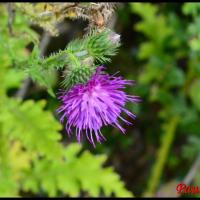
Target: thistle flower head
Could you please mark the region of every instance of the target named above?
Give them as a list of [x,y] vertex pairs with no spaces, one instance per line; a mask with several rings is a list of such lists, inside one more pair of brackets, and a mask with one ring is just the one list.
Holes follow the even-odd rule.
[[103,73],[103,68],[101,65],[92,76],[89,81],[83,84],[77,84],[68,91],[62,91],[59,97],[62,103],[57,112],[62,113],[61,122],[63,123],[66,117],[66,123],[65,127],[68,134],[71,135],[73,126],[75,128],[76,136],[79,143],[81,140],[81,136],[85,134],[89,142],[95,146],[94,137],[99,144],[105,139],[100,130],[103,126],[111,125],[120,129],[122,133],[125,133],[125,129],[119,124],[119,118],[127,124],[131,124],[120,115],[124,112],[134,120],[136,116],[124,108],[126,102],[130,102],[135,103],[139,102],[139,97],[135,96],[127,95],[123,90],[125,87],[125,85],[130,85],[134,82],[127,80],[125,80],[118,76],[110,75]]

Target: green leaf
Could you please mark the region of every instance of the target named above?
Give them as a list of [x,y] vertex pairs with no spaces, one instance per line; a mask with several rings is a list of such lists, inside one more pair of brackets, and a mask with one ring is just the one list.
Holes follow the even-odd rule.
[[166,73],[164,85],[169,88],[177,86],[182,86],[184,83],[185,79],[184,74],[182,70],[175,66],[172,66],[168,71],[167,75]]
[[[139,15],[142,19],[142,20],[135,25],[136,30],[141,32],[147,36],[149,38],[153,40],[155,45],[159,44],[161,46],[165,39],[170,36],[173,32],[173,30],[169,25],[168,27],[167,22],[165,16],[157,13],[158,11],[158,7],[152,4],[148,3],[142,4],[144,3],[131,3],[131,7],[133,12]],[[148,14],[148,15],[146,14],[147,12]]]
[[4,124],[4,132],[9,135],[16,139],[19,139],[25,147],[31,151],[35,151],[40,152],[41,155],[45,155],[48,157],[54,157],[58,156],[61,152],[61,146],[58,142],[61,137],[58,132],[61,128],[61,124],[54,119],[50,112],[43,110],[45,103],[44,101],[35,102],[31,100],[21,103],[20,101],[12,100],[8,100],[4,109],[4,114],[2,117]]
[[151,55],[152,57],[152,52],[158,51],[157,50],[157,49],[155,45],[153,44],[155,43],[149,42],[143,42],[140,46],[138,57],[141,59],[145,59],[150,57]]
[[164,62],[158,57],[151,57],[149,61],[150,62],[146,64],[143,73],[140,74],[139,78],[139,82],[143,83],[141,84],[146,84],[154,80],[158,80],[162,77],[162,73],[164,68]]
[[[49,196],[54,197],[58,190],[62,192],[62,193],[70,195],[72,197],[78,197],[81,190],[86,192],[91,197],[98,197],[102,188],[105,196],[109,196],[113,193],[118,197],[132,197],[132,194],[126,190],[123,183],[118,176],[110,166],[105,168],[102,166],[106,160],[106,156],[102,155],[93,155],[89,152],[85,151],[80,155],[80,150],[81,146],[78,144],[71,144],[65,149],[63,149],[63,154],[64,158],[59,161],[54,160],[42,159],[35,161],[34,167],[31,171],[27,171],[24,175],[23,184],[28,189],[32,190],[31,184],[35,181],[42,186],[43,191],[47,193]],[[25,178],[29,176],[29,179]]]
[[22,71],[21,71],[14,69],[9,69],[5,75],[4,81],[4,85],[5,89],[15,88],[19,87],[22,82],[22,81],[25,77],[25,73]]

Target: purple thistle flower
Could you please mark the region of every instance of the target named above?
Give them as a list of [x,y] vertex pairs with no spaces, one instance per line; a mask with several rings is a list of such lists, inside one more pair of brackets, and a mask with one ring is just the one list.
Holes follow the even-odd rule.
[[71,128],[74,127],[76,128],[76,136],[79,143],[81,139],[81,135],[85,132],[87,138],[90,143],[95,147],[94,136],[96,137],[97,142],[101,143],[105,139],[100,130],[104,125],[111,125],[120,129],[122,133],[125,133],[125,129],[119,125],[118,119],[120,119],[127,124],[132,124],[120,116],[122,111],[132,118],[135,119],[136,116],[124,108],[126,102],[138,103],[141,99],[137,96],[128,95],[121,89],[125,89],[125,85],[132,85],[133,81],[128,80],[124,80],[120,77],[112,76],[101,72],[104,67],[101,66],[96,69],[96,73],[91,77],[91,79],[84,84],[77,84],[68,91],[62,91],[59,98],[62,102],[62,104],[57,111],[62,114],[61,121],[63,123],[65,118],[67,119],[66,126],[66,130],[69,136],[71,135]]

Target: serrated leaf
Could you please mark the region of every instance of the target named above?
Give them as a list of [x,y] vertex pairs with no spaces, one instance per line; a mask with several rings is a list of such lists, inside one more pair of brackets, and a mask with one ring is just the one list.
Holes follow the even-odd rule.
[[[40,185],[41,185],[43,190],[53,197],[57,191],[61,191],[62,193],[70,195],[72,197],[78,197],[81,190],[85,191],[89,196],[94,197],[99,197],[101,189],[103,189],[105,196],[109,196],[113,193],[118,197],[130,197],[133,195],[128,191],[126,190],[123,183],[111,167],[104,168],[103,165],[106,159],[106,155],[93,155],[87,151],[84,152],[78,156],[77,154],[80,150],[80,146],[77,144],[71,144],[64,150],[63,148],[63,152],[66,159],[62,159],[59,161],[43,159],[41,160],[35,161],[35,167],[24,176],[23,184],[27,187],[27,182],[35,180]],[[29,176],[29,180],[25,179]]]
[[45,103],[42,101],[35,103],[34,101],[30,100],[23,103],[12,100],[9,100],[6,107],[5,107],[3,119],[4,125],[4,129],[5,133],[9,134],[14,138],[19,139],[25,147],[31,151],[35,151],[40,152],[41,155],[45,155],[49,157],[54,157],[58,156],[61,152],[61,147],[59,143],[57,143],[61,136],[57,133],[61,128],[60,123],[56,121],[50,113],[50,112],[43,110]]

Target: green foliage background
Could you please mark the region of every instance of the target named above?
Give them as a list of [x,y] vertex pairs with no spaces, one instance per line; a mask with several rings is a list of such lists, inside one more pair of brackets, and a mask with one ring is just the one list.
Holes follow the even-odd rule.
[[[20,12],[16,13],[12,28],[14,35],[10,34],[7,26],[8,14],[4,5],[0,6],[0,95],[0,196],[88,196],[92,197],[101,196],[121,196],[130,197],[134,195],[139,196],[172,196],[177,184],[182,181],[200,152],[200,58],[200,3],[162,3],[158,4],[142,3],[122,3],[116,10],[116,23],[114,30],[121,35],[122,44],[117,55],[111,58],[118,46],[111,48],[111,51],[94,51],[94,40],[99,40],[92,35],[88,39],[69,44],[67,49],[62,47],[62,42],[69,43],[60,36],[57,40],[60,45],[57,49],[52,38],[49,49],[50,54],[44,58],[40,58],[40,50],[38,46],[41,34],[35,27],[31,27],[27,18]],[[111,127],[105,127],[102,131],[108,140],[94,149],[85,142],[81,145],[75,143],[74,139],[67,138],[65,133],[55,114],[55,110],[59,104],[57,99],[52,97],[60,86],[60,82],[66,83],[54,68],[63,69],[63,63],[70,65],[74,60],[73,53],[88,50],[88,56],[75,61],[77,66],[87,58],[93,57],[97,63],[111,61],[107,65],[107,71],[111,74],[119,70],[122,76],[127,79],[136,80],[136,86],[127,88],[128,93],[141,96],[143,102],[138,105],[127,105],[128,108],[138,116],[133,126],[127,127],[126,137],[117,130]],[[34,80],[28,90],[24,100],[17,98],[16,93],[28,75]],[[80,23],[68,20],[71,29],[78,25],[79,34],[83,34]],[[200,186],[199,170],[191,182]],[[106,49],[110,48],[110,44],[106,42]],[[105,41],[105,35],[98,41]],[[32,49],[29,47],[30,43],[34,44]]]

